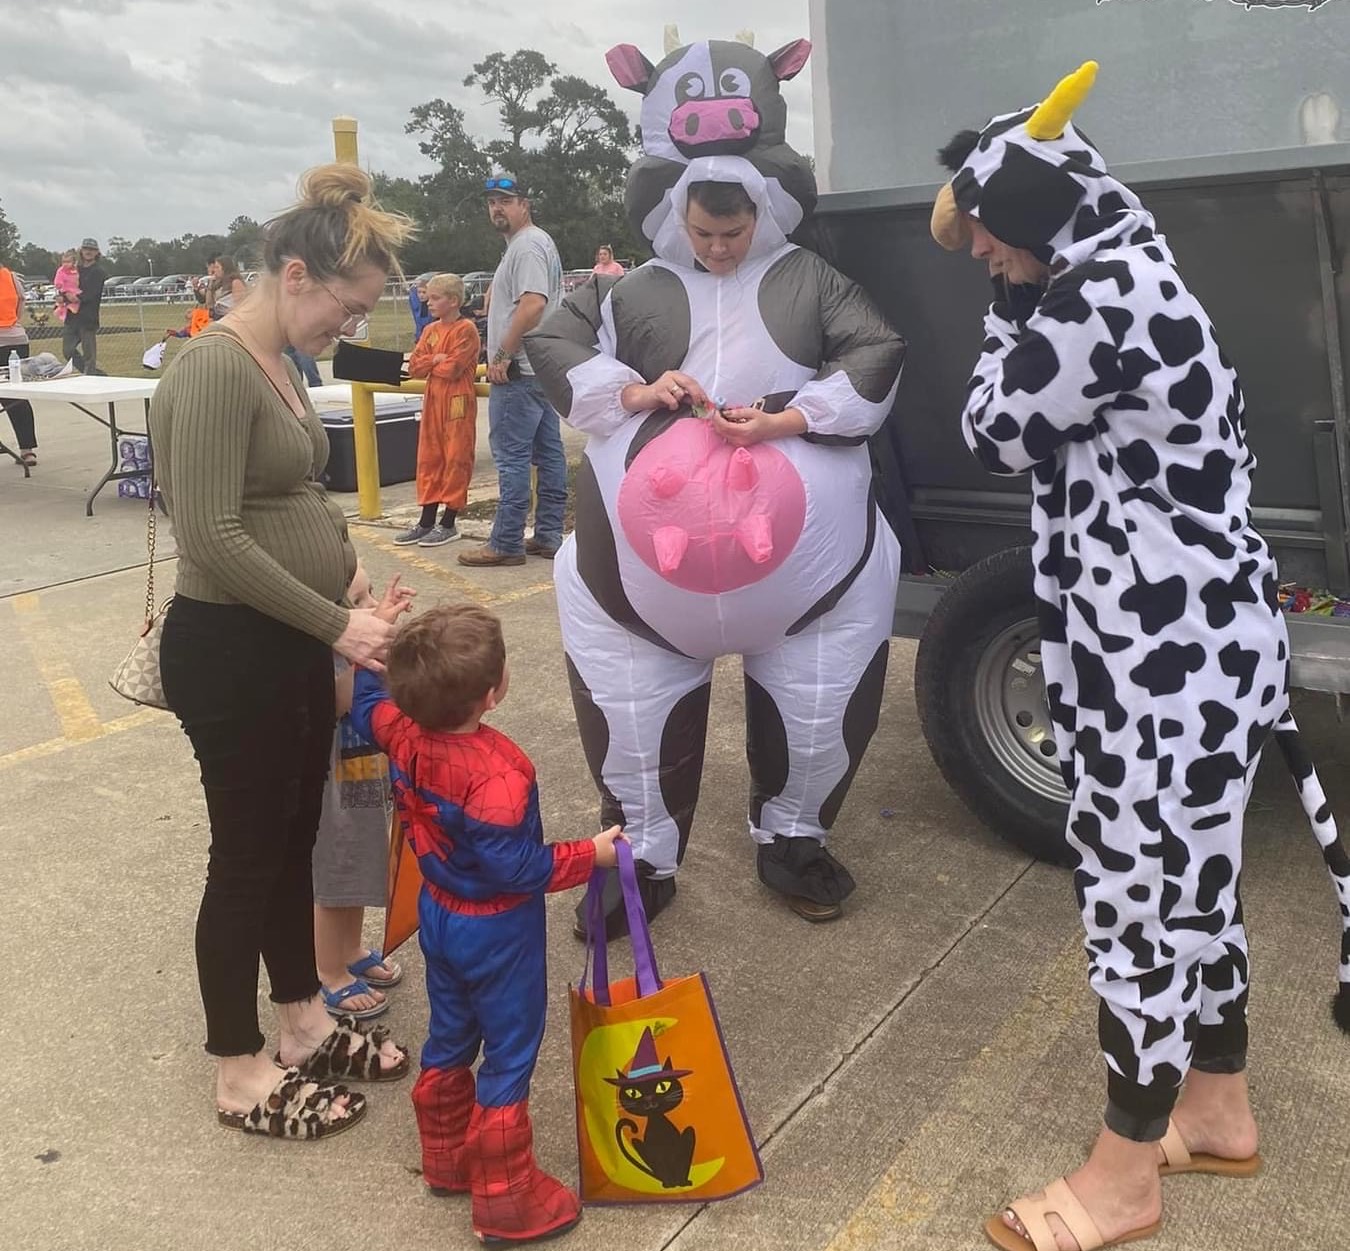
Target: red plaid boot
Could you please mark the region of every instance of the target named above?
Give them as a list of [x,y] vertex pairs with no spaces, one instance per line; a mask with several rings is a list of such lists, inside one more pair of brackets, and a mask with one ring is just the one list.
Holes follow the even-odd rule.
[[421,1143],[424,1181],[433,1193],[440,1195],[470,1190],[465,1158],[465,1139],[475,1102],[475,1080],[469,1067],[446,1069],[424,1068],[410,1095],[415,1109]]
[[581,1220],[581,1203],[572,1191],[537,1167],[532,1150],[532,1130],[526,1101],[503,1107],[475,1106],[470,1120],[465,1155],[472,1196],[472,1227],[481,1242],[522,1242],[563,1233]]

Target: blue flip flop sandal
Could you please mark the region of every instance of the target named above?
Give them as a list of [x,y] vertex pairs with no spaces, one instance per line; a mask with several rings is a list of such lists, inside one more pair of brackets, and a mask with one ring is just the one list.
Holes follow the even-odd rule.
[[372,948],[367,956],[347,966],[350,973],[358,979],[364,979],[367,985],[379,989],[385,989],[398,984],[404,977],[402,967],[392,961],[387,964],[393,972],[393,976],[385,978],[370,975],[370,971],[386,963],[381,951]]
[[349,1016],[357,1020],[369,1020],[384,1014],[390,1006],[387,999],[369,1008],[359,1010],[346,1006],[346,1001],[357,996],[371,994],[372,986],[358,976],[352,983],[335,991],[331,991],[321,985],[321,992],[327,1012],[334,1018]]

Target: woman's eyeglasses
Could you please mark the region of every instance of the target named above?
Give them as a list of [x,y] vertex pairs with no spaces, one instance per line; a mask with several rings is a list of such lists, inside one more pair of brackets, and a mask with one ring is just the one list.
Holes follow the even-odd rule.
[[353,310],[325,283],[315,280],[338,304],[348,316],[339,328],[339,334],[343,337],[352,337],[360,334],[369,327],[369,319],[368,314]]

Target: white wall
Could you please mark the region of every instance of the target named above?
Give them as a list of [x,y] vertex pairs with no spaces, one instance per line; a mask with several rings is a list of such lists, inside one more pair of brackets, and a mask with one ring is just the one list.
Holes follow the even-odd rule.
[[1076,119],[1111,164],[1296,146],[1308,142],[1350,141],[1350,0],[1318,0],[1319,7],[1248,7],[1240,0],[839,0],[811,0],[816,165],[822,189],[839,192],[940,182],[935,150],[960,128],[979,128],[991,116],[1037,102],[1064,75],[1088,58],[1101,63],[1097,85]]

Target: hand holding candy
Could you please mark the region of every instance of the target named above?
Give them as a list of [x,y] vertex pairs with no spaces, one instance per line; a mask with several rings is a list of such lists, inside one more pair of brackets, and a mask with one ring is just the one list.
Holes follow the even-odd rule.
[[659,376],[654,383],[647,385],[633,383],[624,387],[620,395],[620,402],[628,412],[639,412],[664,407],[673,411],[686,404],[695,409],[708,403],[708,398],[703,388],[696,379],[680,371],[670,370]]

